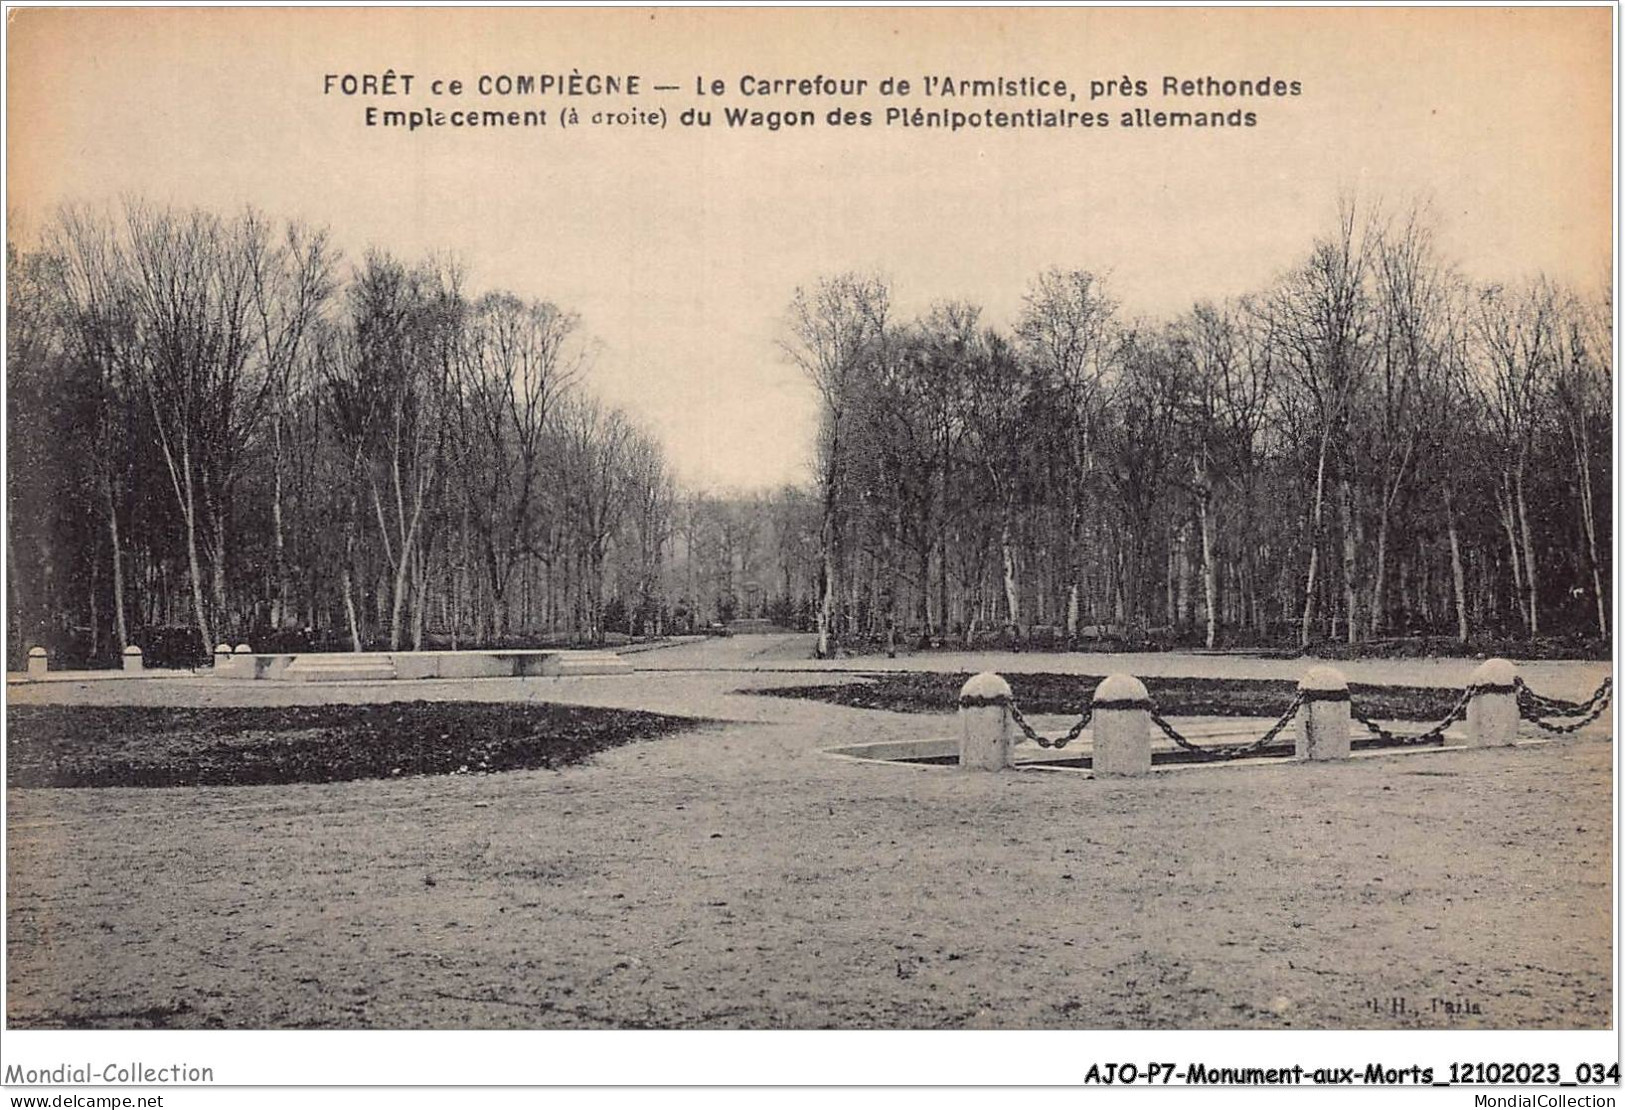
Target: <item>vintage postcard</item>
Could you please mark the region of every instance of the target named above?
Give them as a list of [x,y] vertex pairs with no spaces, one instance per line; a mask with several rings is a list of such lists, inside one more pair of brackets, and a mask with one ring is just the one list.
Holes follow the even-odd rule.
[[[1618,1088],[1613,711],[1615,8],[1556,8],[104,8],[7,8],[5,1086],[203,1100],[254,1084],[861,1083]],[[625,1050],[585,1031],[672,1031]],[[953,1031],[897,1053],[880,1033]],[[273,1032],[302,1031],[297,1058],[265,1049]],[[864,1033],[831,1059],[825,1030]],[[1056,1050],[1008,1052],[1008,1030]]]

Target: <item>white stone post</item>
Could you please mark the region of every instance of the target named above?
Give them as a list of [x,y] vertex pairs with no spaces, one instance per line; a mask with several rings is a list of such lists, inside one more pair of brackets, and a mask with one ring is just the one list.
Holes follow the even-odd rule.
[[1331,760],[1348,758],[1350,751],[1350,696],[1346,679],[1338,670],[1326,666],[1310,668],[1300,680],[1299,689],[1303,702],[1298,714],[1300,723],[1295,754],[1299,760]]
[[252,649],[248,643],[240,643],[233,649],[233,653],[237,655],[247,655],[252,654]]
[[122,659],[124,672],[140,672],[144,670],[144,659],[142,650],[139,646],[132,644],[124,649]]
[[32,675],[42,675],[48,672],[49,667],[47,650],[42,646],[35,646],[29,650],[27,664],[27,674]]
[[1091,723],[1093,745],[1092,770],[1096,777],[1145,775],[1151,770],[1150,700],[1144,684],[1132,675],[1114,674],[1104,679],[1093,693]]
[[215,647],[213,655],[213,665],[215,674],[222,676],[229,675],[233,672],[231,646],[226,643],[220,643]]
[[991,671],[972,676],[963,686],[959,698],[960,745],[959,767],[976,770],[997,771],[1010,767],[1011,724],[1011,687],[1001,676]]
[[1481,664],[1469,679],[1474,692],[1467,710],[1468,745],[1476,747],[1510,745],[1516,741],[1520,718],[1516,695],[1516,669],[1510,661],[1493,657]]

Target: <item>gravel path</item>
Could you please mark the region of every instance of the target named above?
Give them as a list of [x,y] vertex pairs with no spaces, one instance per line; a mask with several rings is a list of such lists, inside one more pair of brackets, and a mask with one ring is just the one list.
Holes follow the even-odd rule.
[[[190,679],[14,685],[10,699],[254,705],[332,698],[470,697],[632,707],[734,722],[612,750],[569,770],[260,788],[8,790],[8,1020],[20,1026],[428,1027],[1593,1028],[1611,1024],[1611,746],[1606,729],[1548,745],[1301,765],[1187,771],[1115,782],[1036,772],[995,775],[834,759],[830,746],[951,733],[952,721],[737,694],[740,687],[808,682],[770,637],[742,637],[640,654],[637,665],[772,670],[316,687]],[[1587,693],[1607,667],[1547,663],[1536,688],[1559,697]],[[1216,658],[1136,657],[1194,669],[1136,673],[1223,673]],[[1359,682],[1386,666],[1421,684],[1418,663],[1348,665]],[[983,669],[935,656],[899,662],[941,669]],[[1009,656],[1051,671],[1062,656]]]

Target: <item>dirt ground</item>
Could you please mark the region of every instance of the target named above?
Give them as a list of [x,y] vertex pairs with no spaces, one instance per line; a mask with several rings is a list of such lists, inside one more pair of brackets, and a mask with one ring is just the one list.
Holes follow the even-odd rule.
[[[1612,1024],[1611,729],[1604,724],[1552,744],[1299,765],[1205,768],[1116,781],[1033,771],[994,775],[837,759],[824,749],[858,742],[951,735],[954,720],[737,694],[739,688],[807,683],[801,640],[740,636],[639,654],[635,676],[307,686],[194,679],[16,684],[9,701],[261,705],[431,697],[556,701],[684,714],[733,722],[613,749],[571,769],[298,786],[7,791],[7,1021],[19,1027],[630,1028],[1601,1028]],[[1063,668],[1253,677],[1296,676],[1304,664],[1192,657],[951,656],[900,661],[937,670]],[[1450,685],[1471,673],[1472,661],[1345,664],[1351,680]],[[1540,693],[1573,698],[1590,693],[1607,665],[1543,663],[1523,671]],[[888,661],[859,660],[816,669],[878,669]]]

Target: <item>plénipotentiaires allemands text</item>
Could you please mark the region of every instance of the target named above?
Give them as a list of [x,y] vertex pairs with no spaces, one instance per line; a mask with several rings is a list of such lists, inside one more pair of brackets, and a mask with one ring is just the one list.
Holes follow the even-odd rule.
[[1075,82],[1059,77],[1031,75],[982,77],[940,73],[918,76],[744,75],[726,78],[703,74],[666,84],[641,74],[586,71],[478,74],[471,77],[389,71],[378,73],[327,73],[322,76],[322,95],[358,104],[363,126],[415,131],[442,129],[613,128],[754,130],[775,132],[824,128],[947,131],[1245,129],[1260,126],[1260,102],[1293,100],[1304,95],[1304,82],[1296,78],[1164,75],[1155,79],[1126,75]]

